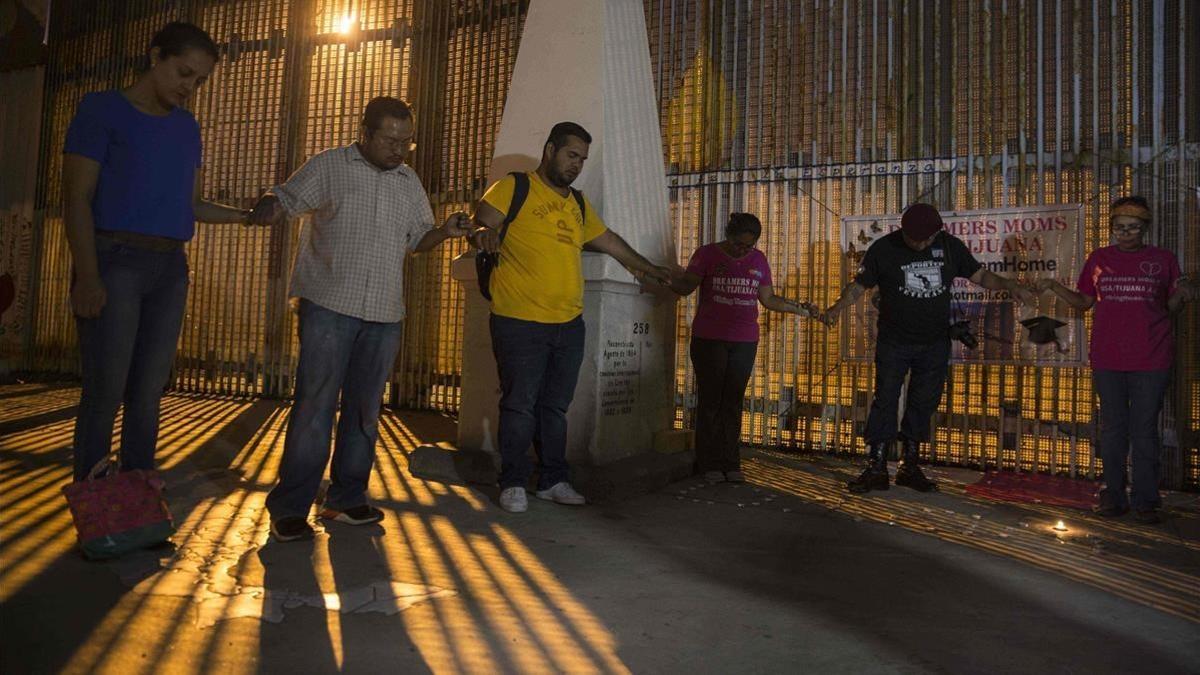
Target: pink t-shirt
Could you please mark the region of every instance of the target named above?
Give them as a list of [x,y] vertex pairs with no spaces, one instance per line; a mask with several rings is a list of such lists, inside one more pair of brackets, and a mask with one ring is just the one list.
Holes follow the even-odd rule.
[[772,285],[771,273],[768,261],[763,253],[756,249],[737,259],[730,257],[715,243],[697,248],[686,270],[701,277],[699,303],[692,325],[693,336],[700,338],[738,342],[757,342],[759,338],[758,311],[758,288],[763,285]]
[[1090,346],[1090,358],[1093,369],[1128,371],[1166,370],[1172,366],[1174,346],[1171,321],[1165,302],[1175,292],[1180,273],[1177,260],[1171,252],[1157,247],[1147,246],[1135,251],[1121,251],[1115,245],[1095,250],[1087,259],[1081,271],[1077,286],[1079,293],[1096,298]]

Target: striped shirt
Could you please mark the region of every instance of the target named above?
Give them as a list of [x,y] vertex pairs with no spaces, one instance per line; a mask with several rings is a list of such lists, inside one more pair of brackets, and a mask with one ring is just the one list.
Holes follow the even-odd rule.
[[417,175],[407,164],[384,172],[367,161],[354,144],[321,152],[310,159],[284,183],[272,190],[292,218],[311,213],[310,224],[303,229],[288,295],[303,298],[336,312],[371,322],[398,322],[404,318],[403,262],[426,231],[435,226],[429,199]]

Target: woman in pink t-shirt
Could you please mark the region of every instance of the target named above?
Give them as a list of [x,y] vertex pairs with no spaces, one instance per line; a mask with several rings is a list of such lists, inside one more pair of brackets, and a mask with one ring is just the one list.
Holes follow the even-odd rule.
[[744,393],[751,375],[759,338],[758,305],[777,311],[815,317],[819,310],[808,303],[790,301],[774,294],[770,267],[764,254],[755,248],[762,229],[759,219],[750,213],[732,213],[725,229],[725,240],[703,246],[695,251],[682,278],[671,283],[672,291],[685,296],[700,288],[700,298],[692,326],[690,353],[695,372],[698,397],[695,428],[697,468],[709,482],[744,482],[740,468],[740,432]]
[[1095,388],[1100,400],[1100,432],[1098,441],[1103,462],[1105,484],[1095,513],[1112,518],[1128,512],[1126,461],[1132,447],[1132,505],[1139,523],[1159,523],[1159,465],[1160,443],[1157,424],[1174,356],[1171,315],[1197,296],[1196,287],[1181,278],[1178,262],[1170,251],[1144,244],[1144,236],[1151,223],[1151,211],[1142,197],[1124,197],[1114,202],[1110,211],[1113,245],[1095,250],[1086,260],[1074,291],[1049,278],[1037,281],[1038,291],[1049,290],[1075,308],[1084,311],[1095,309],[1089,352]]

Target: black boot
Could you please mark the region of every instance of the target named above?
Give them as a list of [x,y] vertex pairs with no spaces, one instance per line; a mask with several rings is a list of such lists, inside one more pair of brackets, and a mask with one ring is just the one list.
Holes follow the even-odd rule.
[[906,486],[921,492],[928,492],[937,490],[937,484],[925,476],[918,466],[920,443],[914,440],[904,438],[901,462],[898,468],[895,481],[898,486]]
[[889,489],[887,467],[887,454],[890,443],[878,442],[869,444],[868,467],[860,474],[858,478],[847,483],[847,487],[850,492],[860,494],[866,493],[872,490],[885,490]]

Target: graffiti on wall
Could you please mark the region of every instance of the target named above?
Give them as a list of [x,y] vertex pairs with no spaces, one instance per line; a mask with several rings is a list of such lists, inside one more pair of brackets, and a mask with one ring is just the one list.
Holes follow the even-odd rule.
[[29,301],[29,281],[32,270],[33,252],[33,223],[22,214],[11,211],[0,213],[0,362],[8,361],[20,350]]

